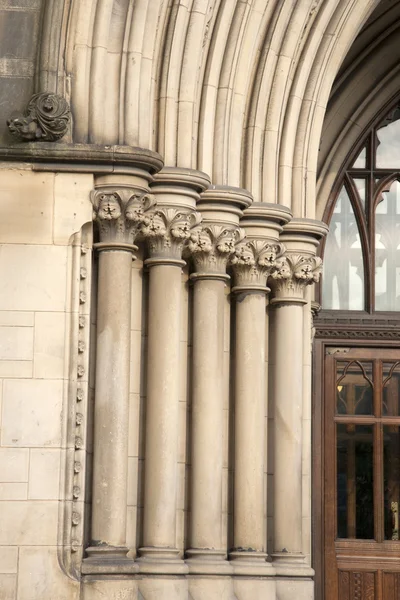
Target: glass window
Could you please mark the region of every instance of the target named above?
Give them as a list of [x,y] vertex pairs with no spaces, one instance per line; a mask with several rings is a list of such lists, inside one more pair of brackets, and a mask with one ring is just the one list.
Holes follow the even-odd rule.
[[343,177],[342,187],[334,202],[334,210],[330,209],[329,225],[330,231],[325,242],[322,287],[322,308],[332,310],[400,311],[400,119],[400,103],[376,126],[371,129]]
[[330,224],[330,230],[326,241],[324,257],[323,294],[322,304],[323,308],[330,309],[353,310],[364,310],[364,274],[363,257],[360,236],[354,212],[346,189],[343,187],[337,200]]
[[377,139],[376,162],[376,167],[385,169],[396,168],[394,169],[400,168],[400,107],[398,107],[390,114],[389,114],[382,126],[376,132]]
[[373,463],[373,425],[358,425],[352,424],[337,424],[337,534],[339,538],[374,539],[374,500]]
[[375,238],[375,310],[390,311],[400,310],[400,242],[399,231],[400,221],[400,185],[399,181],[394,181],[388,190],[382,192],[381,198],[378,202],[376,209],[375,225],[376,229]]

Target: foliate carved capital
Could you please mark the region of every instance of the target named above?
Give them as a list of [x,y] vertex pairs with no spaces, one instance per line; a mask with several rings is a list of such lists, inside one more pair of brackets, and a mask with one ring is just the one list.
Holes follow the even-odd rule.
[[279,262],[275,271],[270,275],[276,281],[276,297],[282,296],[295,299],[298,298],[303,299],[304,287],[318,282],[322,271],[322,259],[318,257],[294,253],[286,253]]
[[188,243],[188,249],[193,258],[196,272],[200,273],[221,274],[225,275],[228,261],[235,252],[235,246],[240,240],[244,238],[244,231],[238,227],[228,227],[220,225],[210,224],[206,224],[193,232]]
[[196,228],[200,225],[201,219],[201,215],[195,211],[187,211],[170,208],[157,208],[152,215],[148,222],[141,227],[141,234],[147,241],[149,248],[151,258],[164,258],[181,259],[182,253],[184,246],[188,241]]
[[279,268],[280,264],[279,260],[282,256],[284,252],[284,248],[282,244],[272,242],[260,239],[245,239],[236,245],[235,251],[230,261],[234,271],[235,277],[235,287],[242,288],[262,288],[266,289],[267,278]]
[[107,189],[105,190],[96,190],[92,193],[91,200],[94,208],[95,218],[99,226],[100,240],[103,243],[121,243],[133,245],[138,234],[150,223],[152,210],[156,203],[154,196],[148,193],[132,193],[132,189]]

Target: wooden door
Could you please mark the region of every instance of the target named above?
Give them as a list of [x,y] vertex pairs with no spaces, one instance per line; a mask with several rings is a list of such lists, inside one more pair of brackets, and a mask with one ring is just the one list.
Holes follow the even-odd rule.
[[324,442],[324,580],[325,600],[400,600],[400,552],[399,529],[400,487],[400,349],[356,348],[328,348],[325,355],[325,380],[324,403],[325,407]]

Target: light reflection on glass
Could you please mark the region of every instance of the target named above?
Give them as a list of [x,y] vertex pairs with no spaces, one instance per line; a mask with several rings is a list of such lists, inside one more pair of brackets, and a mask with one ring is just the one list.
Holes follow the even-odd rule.
[[366,148],[364,147],[356,159],[353,164],[353,168],[358,168],[362,169],[366,168]]
[[354,178],[354,182],[358,192],[362,205],[365,211],[366,188],[366,180],[363,178]]
[[385,311],[393,311],[400,310],[400,188],[399,181],[394,181],[389,190],[382,193],[382,199],[378,204],[376,208],[375,260],[375,306],[376,310]]
[[330,229],[326,243],[324,257],[324,268],[322,292],[322,305],[324,309],[347,310],[364,310],[364,271],[361,242],[355,215],[345,188],[343,187],[339,195],[330,223]]
[[376,168],[400,168],[400,110],[398,106],[387,118],[384,126],[377,130]]

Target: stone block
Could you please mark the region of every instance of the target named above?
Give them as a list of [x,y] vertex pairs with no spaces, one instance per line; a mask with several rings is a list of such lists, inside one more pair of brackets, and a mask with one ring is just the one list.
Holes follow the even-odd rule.
[[33,361],[20,361],[4,360],[0,360],[0,378],[31,378],[33,373]]
[[43,311],[64,311],[66,302],[67,262],[67,249],[63,247],[46,246],[22,245],[9,244],[0,247],[0,271],[2,275],[2,284],[0,288],[0,310]]
[[18,561],[18,548],[11,546],[0,546],[0,574],[8,574],[17,573]]
[[80,230],[85,223],[92,221],[92,215],[93,211],[90,199],[90,193],[93,188],[93,176],[89,174],[57,173],[54,180],[54,244],[67,245],[72,235]]
[[117,579],[113,580],[101,579],[97,579],[90,577],[85,577],[82,584],[83,595],[82,596],[82,600],[98,600],[102,598],[109,600],[138,600],[138,585],[136,580]]
[[219,578],[213,577],[191,577],[189,581],[189,591],[191,600],[237,600],[237,599],[234,593],[232,577],[224,577]]
[[18,589],[18,600],[78,600],[79,596],[79,582],[68,578],[62,571],[59,565],[57,557],[57,548],[51,548],[23,547],[20,549],[19,564]]
[[314,583],[312,580],[304,579],[297,579],[286,577],[284,578],[278,578],[276,581],[276,600],[314,600]]
[[0,600],[16,600],[16,589],[17,579],[16,575],[12,574],[0,574]]
[[28,482],[29,449],[0,448],[0,482]]
[[276,600],[276,585],[274,579],[263,579],[239,577],[234,578],[234,590],[237,600]]
[[34,326],[34,312],[14,311],[0,311],[0,326],[7,326],[30,327]]
[[62,380],[24,380],[6,380],[3,385],[3,399],[1,445],[16,446],[60,446],[61,440],[61,421],[63,384]]
[[54,500],[59,498],[60,488],[60,450],[54,449],[49,450],[37,449],[30,449],[29,477],[28,499]]
[[0,502],[0,545],[55,545],[57,541],[58,506],[58,502],[23,501],[25,502],[7,501]]
[[52,244],[53,216],[53,199],[54,175],[49,173],[36,173],[25,170],[3,170],[0,179],[0,209],[2,213],[7,215],[7,219],[2,219],[0,225],[0,237],[2,243],[37,244]]
[[0,501],[7,500],[23,500],[27,499],[28,485],[27,483],[0,483]]
[[188,584],[186,579],[182,578],[168,578],[160,576],[156,578],[152,577],[144,578],[139,581],[139,591],[138,600],[188,600]]
[[0,326],[0,360],[32,360],[33,356],[33,327]]
[[64,313],[52,313],[39,312],[35,314],[35,331],[34,354],[34,378],[59,379],[63,378],[64,372],[65,329],[66,318]]

